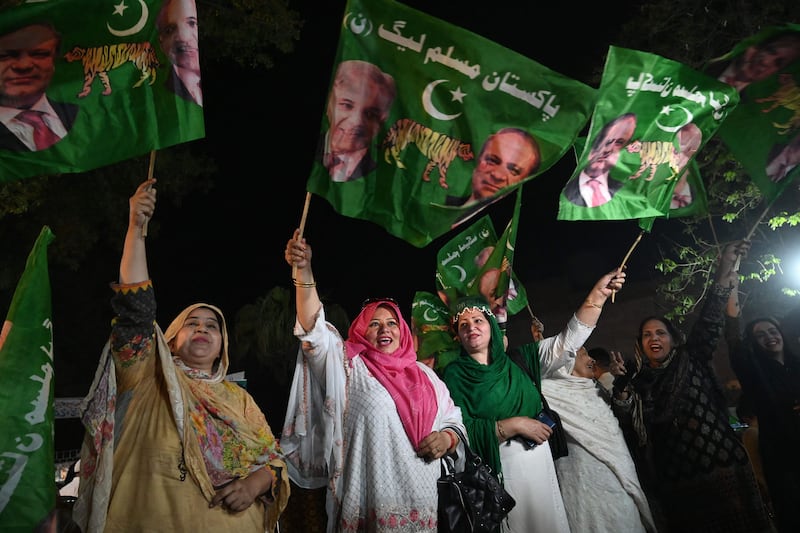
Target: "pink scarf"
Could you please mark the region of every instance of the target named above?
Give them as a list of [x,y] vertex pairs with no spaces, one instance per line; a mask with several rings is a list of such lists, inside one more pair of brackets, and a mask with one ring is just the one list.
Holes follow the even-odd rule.
[[[388,301],[379,301],[367,304],[351,324],[345,345],[348,359],[360,355],[370,371],[375,377],[389,392],[395,404],[402,423],[412,445],[416,448],[421,440],[431,432],[437,411],[437,401],[433,384],[417,363],[417,357],[413,347],[412,334],[397,305]],[[388,307],[396,314],[400,328],[400,346],[393,354],[385,354],[376,349],[363,335],[378,306]]]

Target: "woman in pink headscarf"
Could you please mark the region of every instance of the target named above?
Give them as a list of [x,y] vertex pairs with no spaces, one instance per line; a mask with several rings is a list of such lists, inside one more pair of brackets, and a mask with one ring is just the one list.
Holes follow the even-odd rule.
[[432,369],[417,361],[412,334],[396,302],[390,299],[367,300],[350,327],[347,340],[343,340],[333,325],[327,322],[311,268],[311,248],[296,230],[286,247],[285,259],[295,270],[297,317],[294,333],[302,341],[281,440],[291,480],[303,488],[328,487],[327,501],[328,531],[415,532],[437,530],[437,480],[441,473],[438,459],[457,450],[459,439],[448,427],[464,430],[460,409],[453,403],[447,388]]

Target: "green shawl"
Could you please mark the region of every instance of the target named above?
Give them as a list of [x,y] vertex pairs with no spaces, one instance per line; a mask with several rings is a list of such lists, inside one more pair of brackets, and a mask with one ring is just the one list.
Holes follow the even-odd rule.
[[[502,478],[502,473],[498,441],[496,434],[496,421],[515,416],[526,416],[535,418],[542,408],[539,392],[525,372],[508,357],[504,349],[503,336],[495,317],[487,307],[479,306],[491,324],[490,359],[489,365],[483,365],[475,361],[462,347],[458,358],[443,369],[443,380],[449,388],[453,401],[461,408],[463,420],[467,430],[470,447]],[[521,347],[537,376],[539,372],[537,345],[533,343]]]

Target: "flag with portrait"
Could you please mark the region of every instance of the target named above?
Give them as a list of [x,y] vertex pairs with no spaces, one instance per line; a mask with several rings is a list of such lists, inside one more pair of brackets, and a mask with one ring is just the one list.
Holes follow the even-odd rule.
[[[466,30],[391,0],[348,0],[343,18],[329,92],[320,126],[318,147],[307,184],[307,190],[325,198],[341,215],[375,222],[393,235],[421,248],[463,221],[467,212],[473,215],[552,166],[568,150],[588,120],[597,90],[564,76],[524,56]],[[472,175],[485,139],[502,128],[518,128],[534,138],[540,158],[538,167],[502,184],[483,202],[465,206],[472,192]],[[359,83],[345,83],[343,74],[357,70]]]
[[452,306],[458,298],[464,296],[481,295],[486,299],[501,324],[505,324],[510,316],[526,308],[528,301],[525,289],[512,270],[516,236],[521,203],[521,190],[517,196],[513,215],[501,236],[497,237],[490,215],[483,216],[442,246],[437,255],[436,287],[439,295],[448,306]]
[[[194,0],[168,3],[158,0],[116,3],[97,0],[46,0],[20,4],[0,10],[0,63],[4,69],[4,77],[18,76],[13,88],[0,90],[0,182],[61,173],[81,172],[144,154],[150,151],[201,138],[205,135],[197,46],[191,46],[188,36],[176,45],[172,35],[185,26],[196,35],[197,24]],[[159,19],[165,28],[160,41],[157,25]]]
[[784,26],[770,27],[742,41],[727,54],[708,63],[706,71],[717,75],[719,79],[732,85],[741,95],[739,104],[719,130],[719,135],[734,156],[742,165],[768,202],[775,200],[800,174],[800,24],[788,24]]
[[[680,63],[649,53],[611,46],[609,50],[589,131],[575,170],[560,194],[558,220],[615,220],[638,219],[642,228],[649,231],[654,219],[669,216],[674,190],[684,169],[720,126],[738,102],[738,95],[732,87]],[[604,178],[607,188],[598,197],[594,193]]]
[[50,283],[46,249],[55,237],[48,227],[44,227],[29,254],[25,269],[17,285],[0,337],[0,426],[3,432],[0,441],[0,531],[38,532],[37,527],[56,505],[54,433],[54,373]]

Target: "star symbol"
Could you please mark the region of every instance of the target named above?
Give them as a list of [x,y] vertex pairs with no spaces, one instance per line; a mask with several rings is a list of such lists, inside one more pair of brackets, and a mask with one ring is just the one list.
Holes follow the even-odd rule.
[[450,92],[452,96],[452,101],[457,101],[461,103],[463,103],[463,99],[467,94],[462,92],[460,86],[453,91],[450,91]]
[[671,106],[664,106],[661,111],[660,114],[661,114],[669,116],[672,110]]
[[124,0],[122,0],[120,3],[114,6],[114,15],[118,15],[123,16],[124,11],[129,6],[125,5],[125,4]]

